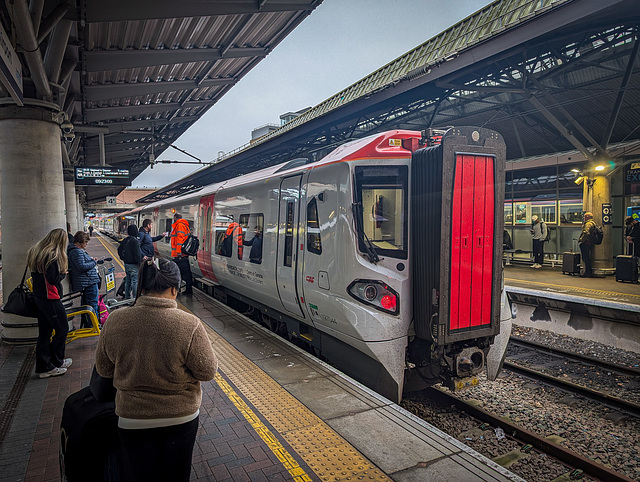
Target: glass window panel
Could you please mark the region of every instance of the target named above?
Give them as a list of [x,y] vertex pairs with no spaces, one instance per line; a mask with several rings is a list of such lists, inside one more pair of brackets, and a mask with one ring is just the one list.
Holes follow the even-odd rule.
[[549,224],[556,224],[556,201],[545,201],[543,202],[540,201],[536,202],[531,202],[531,216],[536,215],[546,223]]
[[315,197],[308,203],[307,210],[307,249],[309,252],[320,255],[322,252],[320,225],[318,217],[317,202]]
[[505,226],[509,226],[513,225],[513,205],[511,201],[504,203],[504,222]]
[[581,199],[574,199],[572,200],[560,200],[560,224],[582,224],[583,218],[583,204]]

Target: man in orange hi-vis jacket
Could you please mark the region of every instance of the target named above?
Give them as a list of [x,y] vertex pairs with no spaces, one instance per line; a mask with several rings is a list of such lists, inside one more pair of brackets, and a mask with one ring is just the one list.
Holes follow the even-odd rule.
[[186,287],[183,294],[188,295],[192,295],[192,276],[188,257],[182,253],[182,246],[190,233],[189,225],[187,220],[183,219],[179,213],[175,213],[170,236],[171,244],[171,255],[174,262],[178,265],[182,279],[186,282]]

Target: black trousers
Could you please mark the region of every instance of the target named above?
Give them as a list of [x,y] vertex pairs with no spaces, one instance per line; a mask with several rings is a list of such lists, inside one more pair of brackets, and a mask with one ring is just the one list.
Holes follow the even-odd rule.
[[580,248],[583,261],[584,265],[584,275],[589,276],[593,276],[592,263],[592,259],[593,249],[592,245],[585,243],[580,243]]
[[190,268],[189,261],[188,257],[185,256],[181,257],[172,258],[179,268],[181,277],[186,283],[186,287],[185,292],[192,292],[192,274]]
[[[50,300],[34,297],[36,305],[39,311],[38,320],[38,337],[36,347],[36,360],[35,369],[36,373],[41,373],[49,371],[62,365],[65,355],[65,345],[68,332],[68,323],[65,309],[60,300]],[[53,330],[55,330],[55,335],[51,337]]]
[[196,417],[193,421],[173,426],[148,429],[119,429],[121,444],[122,463],[125,476],[122,480],[144,482],[149,481],[160,482],[164,481],[169,482],[189,481],[192,462],[192,454],[200,418]]
[[544,261],[544,241],[540,239],[533,239],[533,249],[534,263],[542,265]]

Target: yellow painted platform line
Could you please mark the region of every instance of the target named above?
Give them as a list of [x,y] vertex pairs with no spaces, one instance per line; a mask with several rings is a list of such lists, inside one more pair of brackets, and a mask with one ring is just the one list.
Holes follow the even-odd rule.
[[542,282],[531,281],[518,279],[504,278],[505,283],[508,281],[523,284],[539,285],[540,286],[554,288],[564,292],[569,291],[573,291],[577,293],[591,294],[598,295],[609,298],[613,297],[617,298],[624,297],[630,297],[640,299],[640,295],[599,290],[562,285],[559,285]]
[[216,374],[215,381],[220,387],[258,434],[276,456],[291,475],[294,481],[301,482],[309,482],[312,480],[280,442],[255,414],[244,401],[222,377],[220,374]]
[[[255,409],[289,445],[322,481],[363,480],[390,481],[391,479],[361,454],[343,438],[257,366],[231,345],[205,323],[205,327],[214,346],[221,370]],[[277,439],[260,420],[244,401],[220,375],[214,379],[267,444],[296,480],[312,480],[297,477],[308,477],[306,473],[291,472],[290,464],[295,461],[280,444],[276,445]]]
[[104,237],[100,236],[96,238],[98,239],[98,240],[104,247],[109,253],[113,259],[113,261],[117,262],[120,267],[124,270],[124,265],[116,251],[114,251],[111,245],[111,243],[105,243],[102,238]]

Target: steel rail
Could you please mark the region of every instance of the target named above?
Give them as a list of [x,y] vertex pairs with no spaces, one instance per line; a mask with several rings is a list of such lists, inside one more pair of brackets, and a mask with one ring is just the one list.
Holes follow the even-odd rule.
[[481,421],[503,429],[507,435],[532,446],[565,464],[581,470],[586,474],[599,479],[614,482],[620,481],[629,482],[633,480],[624,475],[613,470],[536,434],[505,419],[476,406],[471,405],[444,391],[434,388],[426,389],[433,397],[448,405],[452,405],[471,416]]
[[558,348],[551,347],[547,345],[543,345],[539,343],[511,336],[510,342],[516,345],[528,347],[553,355],[560,355],[568,359],[580,362],[586,362],[627,375],[634,376],[640,376],[640,369],[626,366],[610,362],[593,357],[584,355]]
[[623,410],[636,417],[640,417],[640,404],[624,400],[620,398],[557,378],[513,363],[506,360],[503,366],[514,372],[535,380],[540,380],[544,383],[561,389],[568,390],[617,409]]

